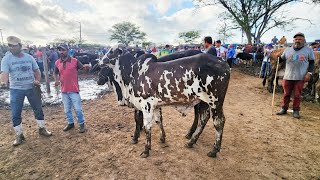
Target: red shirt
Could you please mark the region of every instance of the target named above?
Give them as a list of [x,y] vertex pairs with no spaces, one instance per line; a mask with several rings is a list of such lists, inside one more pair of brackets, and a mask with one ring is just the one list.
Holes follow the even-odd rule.
[[36,57],[40,57],[44,54],[40,51],[39,51],[36,53]]
[[83,66],[76,58],[68,57],[68,59],[64,61],[63,61],[60,59],[57,60],[55,64],[55,74],[59,74],[61,88],[61,92],[79,92],[78,77],[78,69],[81,69]]

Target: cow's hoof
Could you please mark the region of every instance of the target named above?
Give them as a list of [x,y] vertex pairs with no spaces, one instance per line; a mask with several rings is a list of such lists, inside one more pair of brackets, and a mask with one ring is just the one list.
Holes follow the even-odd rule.
[[140,155],[141,158],[145,158],[149,157],[149,152],[143,151]]
[[192,135],[193,134],[189,133],[184,137],[187,139],[191,139]]
[[188,143],[184,145],[186,146],[185,147],[189,148],[193,148],[193,144],[192,143]]
[[161,137],[160,139],[160,143],[165,143],[165,141],[166,141],[164,137]]
[[132,139],[131,142],[131,144],[137,144],[138,143],[138,139]]
[[211,152],[207,153],[208,158],[209,157],[216,158],[217,156],[217,152],[215,152],[209,151]]

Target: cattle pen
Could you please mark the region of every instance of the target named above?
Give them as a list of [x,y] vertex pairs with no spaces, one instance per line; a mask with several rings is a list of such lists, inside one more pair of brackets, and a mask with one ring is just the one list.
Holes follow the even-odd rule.
[[[0,179],[316,179],[320,177],[320,133],[319,105],[308,102],[303,102],[301,112],[302,116],[300,120],[293,119],[291,115],[280,117],[270,115],[271,103],[272,96],[262,87],[260,79],[244,74],[236,68],[232,70],[229,88],[225,99],[224,110],[226,118],[222,148],[219,156],[215,159],[206,156],[207,150],[211,148],[215,136],[212,120],[208,122],[207,126],[194,147],[190,149],[184,147],[187,141],[184,136],[192,123],[193,117],[192,110],[184,118],[174,109],[167,107],[163,108],[164,125],[167,135],[167,142],[163,144],[159,143],[159,129],[154,127],[153,136],[153,144],[150,157],[143,159],[138,156],[143,149],[141,145],[146,137],[142,134],[138,145],[131,145],[131,136],[134,129],[133,110],[122,106],[118,106],[113,93],[109,93],[97,99],[83,102],[83,107],[88,126],[88,133],[79,135],[76,130],[66,133],[62,131],[65,120],[62,106],[43,107],[48,126],[55,135],[48,140],[38,136],[30,109],[23,113],[24,125],[27,140],[24,144],[16,148],[11,147],[11,143],[14,133],[11,129],[10,116],[8,109],[0,108],[0,131]],[[279,107],[281,95],[277,93],[274,104]]]

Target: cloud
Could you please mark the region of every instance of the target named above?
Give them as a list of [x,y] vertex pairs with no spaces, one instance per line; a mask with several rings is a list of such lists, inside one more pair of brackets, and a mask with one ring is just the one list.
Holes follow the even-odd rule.
[[[20,37],[24,40],[30,40],[38,44],[45,44],[56,38],[66,38],[79,37],[79,22],[81,22],[82,28],[82,38],[91,43],[112,44],[116,43],[109,40],[110,35],[108,31],[114,24],[124,21],[129,21],[140,26],[141,30],[147,33],[147,37],[150,41],[163,44],[179,42],[178,37],[179,32],[194,30],[200,30],[202,36],[199,41],[206,35],[211,35],[214,39],[218,38],[217,32],[220,22],[218,16],[223,10],[221,7],[211,6],[198,9],[189,6],[185,6],[186,2],[192,5],[192,0],[152,0],[148,1],[142,0],[110,0],[106,1],[102,0],[12,0],[0,0],[0,27],[3,31],[4,39],[10,35],[15,35]],[[295,16],[311,19],[315,25],[311,26],[305,22],[297,21],[295,30],[288,32],[279,29],[275,29],[265,34],[262,40],[268,43],[274,35],[280,36],[284,35],[291,37],[293,32],[298,31],[303,31],[310,40],[318,38],[319,18],[313,14],[320,14],[320,9],[310,5],[298,3],[286,7],[290,16]],[[235,36],[230,40],[233,42],[241,42],[241,31],[235,30]]]

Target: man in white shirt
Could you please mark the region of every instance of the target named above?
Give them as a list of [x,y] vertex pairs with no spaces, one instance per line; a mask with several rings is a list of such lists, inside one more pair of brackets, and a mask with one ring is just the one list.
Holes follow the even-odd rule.
[[[265,51],[264,52],[264,58],[262,64],[261,71],[261,75],[263,76],[261,76],[263,79],[266,74],[267,76],[270,74],[271,70],[270,61],[269,57],[271,53],[273,50],[273,46],[272,44],[268,44],[266,47]],[[267,75],[266,73],[266,67],[267,68]]]
[[226,60],[226,57],[228,50],[222,46],[221,47],[221,42],[222,41],[218,40],[215,42],[216,48],[217,56],[222,58],[222,59]]

